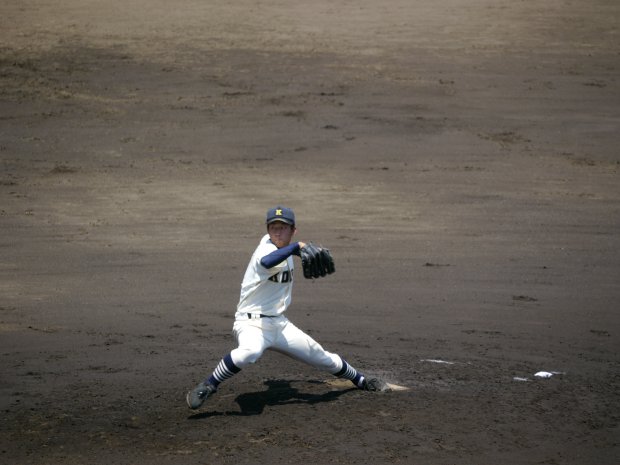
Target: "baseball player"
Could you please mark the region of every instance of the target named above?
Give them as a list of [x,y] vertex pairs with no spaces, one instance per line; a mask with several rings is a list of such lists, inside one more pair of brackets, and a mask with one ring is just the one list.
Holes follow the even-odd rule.
[[309,243],[291,241],[296,232],[294,212],[289,208],[278,206],[269,210],[266,217],[267,234],[263,236],[248,265],[243,280],[233,328],[238,347],[224,356],[210,376],[186,394],[186,401],[190,409],[198,409],[208,397],[217,391],[219,385],[241,371],[246,366],[257,361],[267,349],[277,351],[341,378],[349,379],[358,388],[369,391],[385,391],[390,389],[385,382],[377,378],[368,379],[338,355],[327,351],[312,338],[294,325],[285,315],[291,299],[294,265],[293,255],[301,256],[305,278],[316,278],[335,272],[333,260],[328,250]]

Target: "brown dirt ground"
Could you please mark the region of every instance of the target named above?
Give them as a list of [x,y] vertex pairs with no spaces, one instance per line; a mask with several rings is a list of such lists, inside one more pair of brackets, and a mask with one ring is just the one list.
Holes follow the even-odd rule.
[[[620,84],[619,5],[618,1],[403,0],[331,2],[156,0],[7,0],[0,7],[0,410],[0,461],[9,464],[239,464],[342,463],[491,464],[616,464],[619,456],[620,380],[620,238]],[[314,282],[297,279],[290,319],[360,368],[411,389],[402,393],[370,394],[326,384],[326,375],[272,353],[222,387],[197,414],[187,410],[183,395],[235,345],[230,331],[242,274],[261,233],[264,212],[279,201],[294,207],[299,219],[299,238],[329,245],[337,260],[337,274]],[[546,380],[533,377],[540,370],[561,372]]]

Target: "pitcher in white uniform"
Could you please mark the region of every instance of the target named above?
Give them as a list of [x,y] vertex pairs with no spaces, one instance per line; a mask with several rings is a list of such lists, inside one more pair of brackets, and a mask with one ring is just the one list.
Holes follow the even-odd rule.
[[233,328],[238,347],[224,356],[210,376],[187,393],[186,400],[191,409],[198,409],[210,395],[216,392],[220,384],[238,373],[246,366],[257,361],[267,349],[274,350],[341,378],[349,379],[358,388],[370,391],[384,391],[388,386],[378,378],[368,379],[338,355],[327,351],[316,341],[298,328],[284,315],[291,302],[294,271],[293,255],[299,256],[301,248],[305,246],[305,242],[292,242],[296,229],[294,212],[289,208],[278,206],[269,210],[266,217],[267,234],[263,236],[248,265],[243,280]]

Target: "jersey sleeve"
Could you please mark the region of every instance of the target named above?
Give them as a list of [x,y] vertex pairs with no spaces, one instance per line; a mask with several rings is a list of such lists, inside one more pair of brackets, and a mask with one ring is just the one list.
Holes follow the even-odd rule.
[[281,263],[285,260],[292,255],[300,255],[300,250],[299,243],[295,242],[279,249],[277,249],[264,256],[260,259],[260,263],[265,269],[270,269]]

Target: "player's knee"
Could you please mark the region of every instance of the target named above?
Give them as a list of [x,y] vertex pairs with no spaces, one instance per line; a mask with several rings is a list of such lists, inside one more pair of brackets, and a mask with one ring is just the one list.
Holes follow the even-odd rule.
[[334,373],[338,371],[342,368],[343,364],[343,360],[339,355],[327,352],[326,361],[326,371],[329,371],[330,373]]
[[330,373],[334,373],[340,370],[342,366],[341,358],[335,354],[332,354],[328,352],[324,352],[315,356],[315,365],[317,368]]
[[262,355],[263,351],[259,349],[253,348],[239,348],[232,351],[231,354],[234,363],[240,368],[257,362]]

